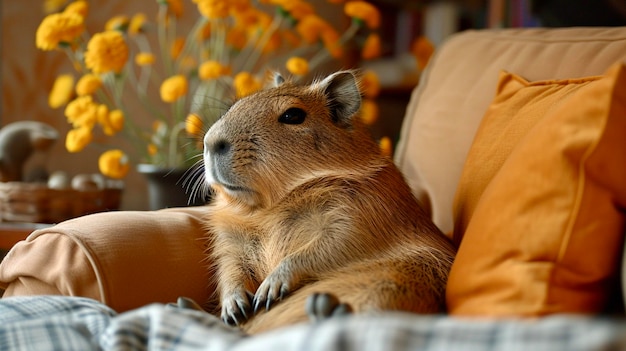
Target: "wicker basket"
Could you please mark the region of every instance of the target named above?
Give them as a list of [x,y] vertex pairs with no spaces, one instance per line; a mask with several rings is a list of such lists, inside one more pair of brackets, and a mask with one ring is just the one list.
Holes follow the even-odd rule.
[[0,221],[44,223],[57,223],[77,216],[110,210],[118,210],[121,202],[122,188],[108,188],[101,190],[94,190],[82,191],[71,189],[50,189],[46,184],[17,182],[0,182]]

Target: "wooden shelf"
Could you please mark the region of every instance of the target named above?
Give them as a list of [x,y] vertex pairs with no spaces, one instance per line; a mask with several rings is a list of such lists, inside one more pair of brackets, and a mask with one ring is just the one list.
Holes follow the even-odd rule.
[[51,225],[47,224],[31,223],[11,222],[0,222],[0,249],[9,251],[8,250],[19,241],[24,240],[29,234],[35,230],[47,227]]

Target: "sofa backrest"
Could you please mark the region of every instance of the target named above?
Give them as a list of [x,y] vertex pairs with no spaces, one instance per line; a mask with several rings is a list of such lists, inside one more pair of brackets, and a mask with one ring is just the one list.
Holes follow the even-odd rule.
[[404,174],[415,193],[440,229],[446,233],[453,233],[453,200],[467,154],[486,109],[494,97],[499,71],[505,70],[518,74],[530,81],[582,77],[603,74],[609,66],[619,60],[626,60],[626,27],[599,28],[595,27],[550,29],[540,28],[523,29],[474,30],[458,33],[449,39],[436,51],[413,94],[405,115],[399,144],[395,156],[395,161]]

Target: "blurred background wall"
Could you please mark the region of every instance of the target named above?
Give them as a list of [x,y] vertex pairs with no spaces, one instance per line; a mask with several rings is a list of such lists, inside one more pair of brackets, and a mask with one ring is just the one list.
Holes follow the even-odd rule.
[[[470,28],[523,26],[626,25],[626,0],[465,0],[429,1],[373,0],[383,15],[380,31],[383,38],[383,59],[376,63],[381,71],[397,69],[412,40],[423,33],[437,45],[454,32]],[[0,53],[2,82],[1,86],[0,127],[17,120],[35,120],[50,124],[60,132],[61,138],[48,154],[35,156],[30,162],[31,166],[41,164],[50,172],[61,170],[73,175],[81,173],[97,173],[97,159],[104,149],[92,146],[77,154],[68,153],[64,147],[64,137],[69,129],[61,108],[53,111],[47,104],[48,94],[57,75],[63,73],[72,73],[78,78],[63,51],[45,52],[35,48],[35,32],[45,14],[42,0],[0,0],[0,11],[2,16]],[[395,142],[402,120],[404,109],[416,80],[406,83],[393,81],[384,86],[380,99],[382,119],[377,126],[377,135],[390,135]],[[158,6],[156,0],[89,0],[90,8],[87,23],[87,32],[92,33],[102,31],[106,21],[115,15],[122,14],[132,15],[141,12],[154,17]],[[126,187],[122,204],[122,209],[137,210],[147,209],[146,182],[133,168],[125,180]],[[190,0],[185,0],[186,19],[191,23],[182,22],[181,26],[190,26],[197,14],[195,6]],[[326,17],[336,22],[346,21],[342,13],[336,11],[336,7],[322,7]],[[122,137],[109,141],[114,144],[125,143]],[[316,7],[326,4],[326,0],[315,0]],[[138,119],[143,116],[131,116]]]

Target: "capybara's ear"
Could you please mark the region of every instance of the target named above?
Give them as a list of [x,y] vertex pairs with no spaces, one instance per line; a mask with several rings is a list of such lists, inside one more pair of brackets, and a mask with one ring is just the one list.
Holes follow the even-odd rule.
[[312,89],[321,89],[327,98],[327,103],[331,116],[335,122],[346,125],[351,125],[352,118],[356,112],[360,109],[361,103],[361,96],[355,75],[350,71],[339,71],[327,77],[319,83],[311,85]]
[[281,85],[285,82],[285,78],[280,74],[281,73],[275,72],[273,78],[273,87],[277,87]]

